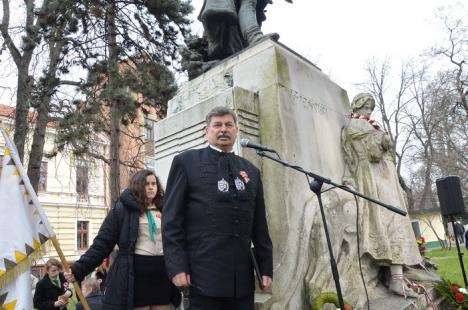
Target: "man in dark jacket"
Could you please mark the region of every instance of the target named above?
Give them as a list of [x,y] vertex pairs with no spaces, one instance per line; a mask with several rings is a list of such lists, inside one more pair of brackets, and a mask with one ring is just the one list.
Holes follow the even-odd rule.
[[[87,301],[89,305],[91,310],[102,310],[102,296],[100,288],[100,284],[97,279],[91,278],[83,280],[81,285],[83,294]],[[76,304],[76,310],[83,310],[84,308],[81,302]]]
[[209,146],[203,149],[186,151],[174,158],[167,183],[166,200],[162,218],[163,245],[168,273],[174,284],[179,287],[190,287],[190,310],[233,309],[245,310],[254,309],[254,275],[252,257],[250,253],[251,242],[255,247],[263,288],[268,289],[272,282],[272,245],[267,226],[262,184],[259,171],[251,162],[233,154],[233,147],[238,133],[237,118],[232,110],[222,107],[216,107],[207,115],[205,131]]

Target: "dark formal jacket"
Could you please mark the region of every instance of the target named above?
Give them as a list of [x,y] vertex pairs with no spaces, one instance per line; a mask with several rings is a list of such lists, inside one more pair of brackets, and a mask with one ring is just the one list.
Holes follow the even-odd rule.
[[[102,306],[102,297],[103,297],[101,293],[90,293],[86,298],[87,301],[90,307],[90,310],[99,310],[103,309]],[[80,302],[76,304],[76,310],[84,310],[84,308],[81,302]]]
[[[254,274],[250,250],[252,241],[256,249],[258,263],[262,275],[272,276],[272,245],[267,226],[262,184],[259,171],[255,166],[248,161],[232,153],[227,155],[209,147],[199,150],[189,150],[175,157],[170,170],[167,184],[165,205],[162,218],[163,245],[168,273],[170,278],[183,271],[191,275],[192,289],[203,296],[222,297],[241,297],[254,292]],[[219,168],[221,156],[230,156],[230,171],[227,176]]]
[[64,294],[68,290],[68,283],[65,279],[63,273],[59,273],[59,277],[61,284],[60,288],[53,284],[47,274],[37,283],[33,300],[35,309],[36,308],[39,310],[47,310],[66,309],[66,307],[58,308],[54,307],[54,303],[58,300],[58,297]]
[[134,281],[133,270],[133,255],[138,234],[139,222],[140,208],[133,195],[129,190],[125,190],[121,195],[119,200],[115,207],[110,210],[90,248],[71,267],[73,273],[76,279],[80,281],[102,263],[103,259],[109,255],[117,243],[119,249],[118,254],[114,261],[111,265],[106,280],[106,289],[104,293],[102,302],[103,304],[102,309],[116,310],[133,309],[133,285]]

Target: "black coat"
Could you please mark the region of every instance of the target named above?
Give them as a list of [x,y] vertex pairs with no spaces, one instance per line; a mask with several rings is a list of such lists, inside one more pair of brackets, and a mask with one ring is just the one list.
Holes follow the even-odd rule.
[[[86,298],[87,301],[90,307],[90,310],[101,310],[102,308],[102,297],[103,297],[101,293],[90,293]],[[84,308],[81,302],[80,302],[76,304],[76,310],[83,310]]]
[[[50,310],[61,309],[59,308],[55,308],[54,305],[55,301],[57,301],[59,296],[63,295],[68,289],[68,284],[64,277],[63,273],[59,273],[59,278],[61,283],[61,287],[59,288],[53,284],[47,274],[37,283],[33,300],[35,309],[36,308],[39,310]],[[64,306],[63,309],[67,309]]]
[[115,207],[110,210],[90,248],[71,267],[73,273],[76,279],[80,281],[88,274],[92,272],[111,252],[117,243],[119,249],[118,254],[111,266],[106,279],[106,288],[103,298],[103,305],[102,309],[116,310],[133,309],[133,285],[134,281],[133,270],[133,255],[138,234],[140,208],[133,195],[129,190],[125,190],[121,195],[119,200]]
[[[272,245],[267,226],[262,184],[259,170],[248,161],[238,156],[232,157],[240,170],[229,177],[230,183],[228,195],[221,199],[218,187],[220,179],[217,160],[224,154],[209,147],[199,150],[190,150],[175,157],[171,167],[167,184],[166,197],[162,220],[163,244],[167,269],[170,278],[181,272],[191,274],[192,289],[203,296],[222,297],[241,297],[254,292],[254,274],[250,252],[251,242],[255,245],[257,259],[262,275],[272,276]],[[235,190],[236,181],[241,190]],[[238,184],[242,179],[244,184]]]

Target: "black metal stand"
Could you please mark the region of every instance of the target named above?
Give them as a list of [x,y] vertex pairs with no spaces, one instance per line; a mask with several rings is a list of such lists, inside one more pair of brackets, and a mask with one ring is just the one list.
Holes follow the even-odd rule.
[[406,216],[407,212],[390,205],[388,205],[362,194],[351,189],[346,186],[333,182],[329,179],[305,170],[298,166],[292,165],[282,160],[265,153],[264,151],[256,150],[259,156],[268,158],[285,166],[303,173],[307,176],[313,178],[309,185],[309,187],[317,196],[326,238],[327,242],[327,245],[330,257],[330,264],[340,306],[340,309],[345,309],[345,306],[340,284],[338,270],[335,258],[334,257],[327,224],[321,197],[321,191],[323,183],[329,184],[336,187],[372,202],[384,207],[394,212],[403,216]]
[[[458,253],[459,260],[465,285],[465,287],[468,287],[467,277],[466,274],[464,266],[463,257],[464,254],[460,251],[460,248],[458,240],[457,231],[456,227],[455,226],[455,220],[453,215],[451,215],[450,217],[450,221],[451,220],[454,233],[454,236]],[[467,242],[465,239],[465,243]]]

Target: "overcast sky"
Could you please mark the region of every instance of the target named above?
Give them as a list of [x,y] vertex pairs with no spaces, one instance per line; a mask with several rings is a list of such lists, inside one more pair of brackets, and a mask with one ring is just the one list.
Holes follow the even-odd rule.
[[[441,22],[435,17],[439,7],[446,6],[455,7],[456,14],[463,14],[467,16],[468,5],[463,6],[459,0],[302,0],[296,0],[291,4],[283,0],[273,0],[273,4],[267,6],[267,19],[264,23],[262,29],[265,33],[276,32],[280,34],[280,42],[286,45],[318,65],[331,79],[348,91],[348,97],[356,95],[357,89],[354,84],[363,82],[365,78],[364,67],[367,60],[373,57],[383,58],[389,57],[397,68],[401,60],[416,57],[443,37]],[[195,12],[195,19],[201,7],[203,0],[194,0]],[[192,27],[201,34],[203,28],[197,20]]]
[[[468,5],[463,5],[461,0],[294,0],[293,5],[283,0],[274,0],[273,4],[267,6],[267,19],[264,23],[262,29],[265,33],[276,32],[280,34],[280,42],[286,45],[316,64],[334,81],[347,90],[350,98],[358,92],[355,84],[365,81],[364,68],[366,61],[373,57],[382,58],[388,57],[397,69],[401,60],[417,57],[431,46],[442,39],[443,35],[441,22],[436,18],[437,8],[450,6],[455,14],[468,17]],[[6,62],[0,62],[0,86],[6,86],[5,77],[14,81],[15,66],[6,66]],[[204,0],[192,0],[195,8],[193,28],[200,36],[204,28],[196,19]],[[10,91],[0,90],[0,103],[10,103],[16,96]]]

